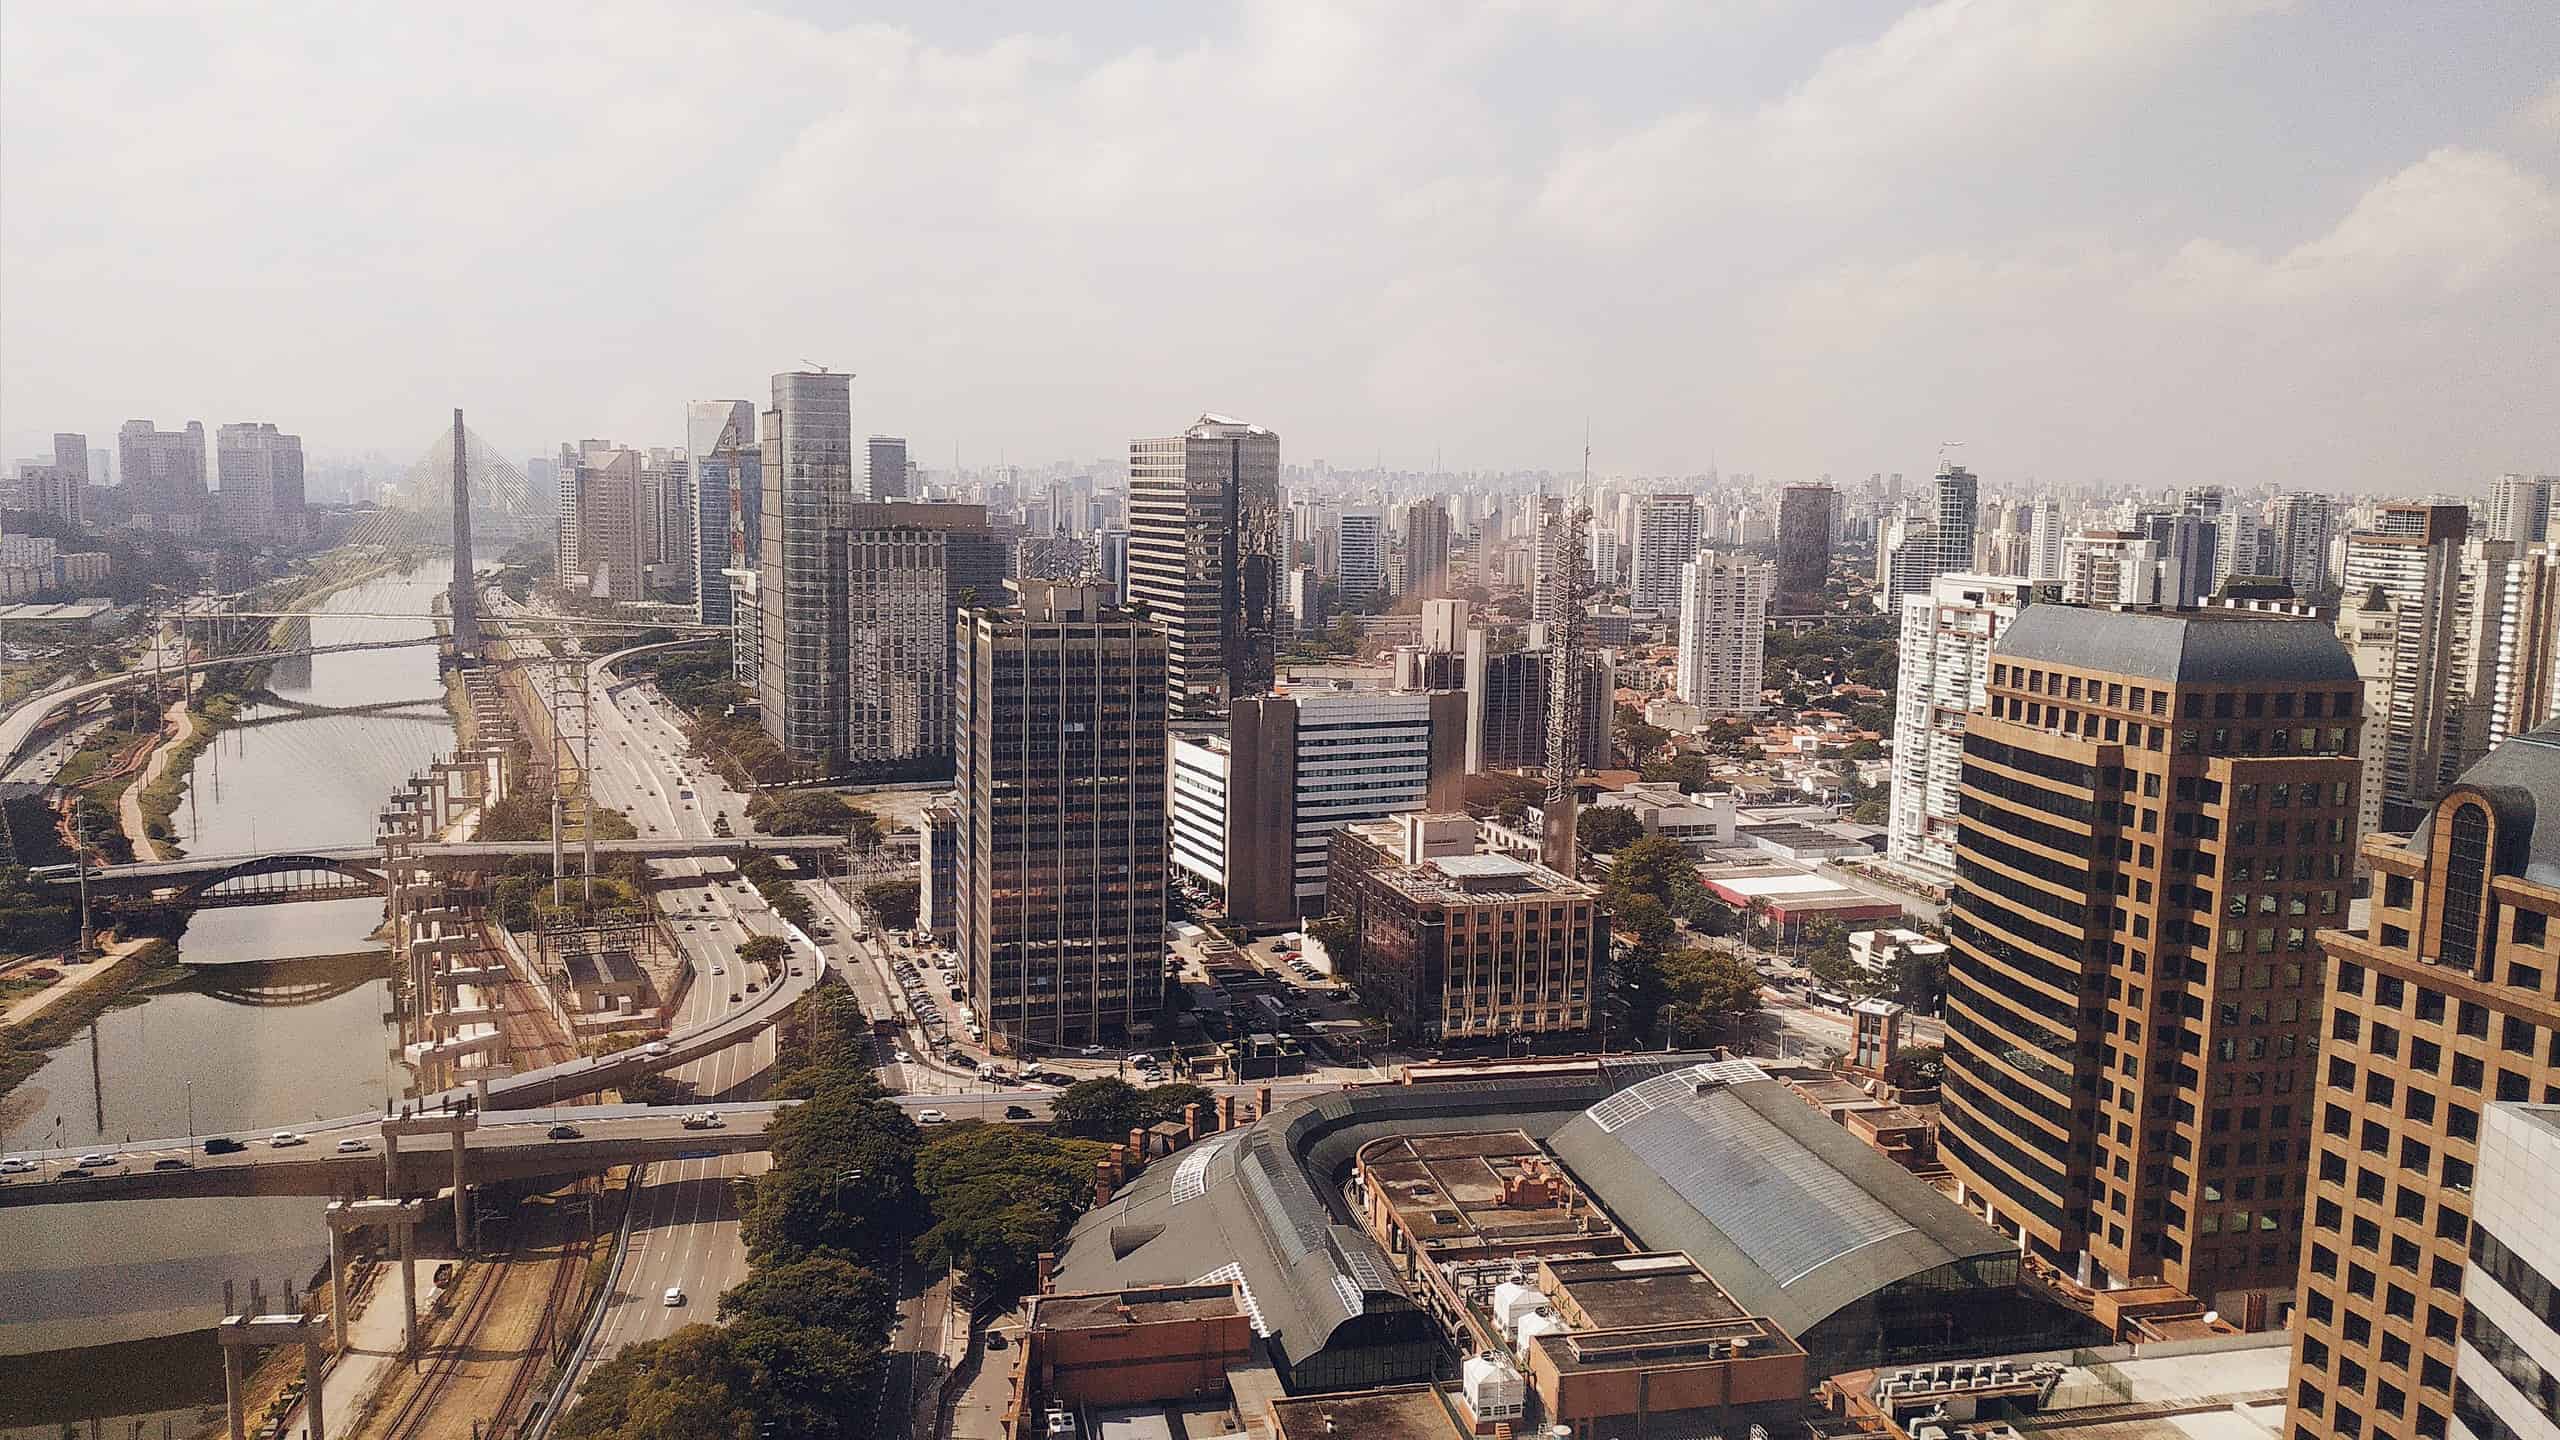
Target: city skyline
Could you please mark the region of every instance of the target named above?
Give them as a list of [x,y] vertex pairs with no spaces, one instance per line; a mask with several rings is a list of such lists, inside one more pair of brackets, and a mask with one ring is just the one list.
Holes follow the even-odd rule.
[[[2560,22],[2526,4],[2483,7],[2383,36],[2328,15],[2181,5],[1503,12],[1416,34],[1417,19],[1247,7],[1172,18],[1137,7],[1092,14],[1071,38],[1021,10],[828,28],[790,17],[697,6],[602,32],[573,16],[526,16],[505,36],[322,13],[130,23],[13,10],[0,53],[13,131],[49,139],[0,149],[12,206],[0,223],[0,441],[33,454],[56,429],[103,435],[129,414],[273,419],[323,453],[421,448],[435,427],[405,397],[511,368],[509,345],[610,345],[615,364],[561,365],[463,400],[511,454],[543,454],[565,433],[669,443],[683,397],[730,394],[801,358],[856,372],[855,423],[904,434],[927,467],[1029,455],[1109,455],[1141,416],[1218,406],[1283,428],[1296,456],[1345,466],[1573,468],[1587,415],[1604,470],[1665,475],[1744,466],[1784,481],[1899,467],[1953,436],[1984,475],[2117,481],[2172,470],[2227,483],[2283,472],[2323,489],[2474,492],[2501,471],[2544,471],[2560,417],[2547,393],[2560,274],[2560,93],[2543,65]],[[673,235],[645,218],[677,176],[712,171],[740,223]],[[1194,204],[1135,268],[1144,186],[1222,195],[1250,172],[1258,203]],[[399,159],[306,144],[308,104],[375,135],[450,134]],[[773,53],[766,119],[698,111],[731,69]],[[1229,324],[1123,336],[1185,291],[1217,293]],[[135,81],[112,118],[79,103],[87,58],[110,48]],[[160,276],[149,350],[121,344],[128,274]],[[1281,136],[1374,133],[1358,164],[1308,166]],[[222,185],[235,144],[298,157],[255,191]],[[1325,247],[1261,216],[1273,201],[1340,234]],[[238,114],[218,132],[164,122],[163,105]],[[910,197],[910,225],[860,225],[883,194]],[[289,242],[232,212],[314,216]],[[587,91],[652,96],[647,109],[589,114]],[[479,74],[471,103],[403,76]],[[626,222],[645,244],[547,245]],[[495,128],[517,162],[491,173],[471,140]],[[103,188],[149,145],[154,186]],[[524,55],[584,53],[574,84]],[[469,218],[428,223],[454,193],[479,195]],[[542,251],[600,269],[563,286]],[[88,414],[113,375],[125,414]],[[774,158],[714,164],[715,144]]]

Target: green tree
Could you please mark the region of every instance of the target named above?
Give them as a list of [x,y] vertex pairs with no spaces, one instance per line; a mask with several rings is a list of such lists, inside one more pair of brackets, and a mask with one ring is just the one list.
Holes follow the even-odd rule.
[[1685,792],[1694,793],[1706,789],[1711,781],[1711,765],[1707,756],[1691,753],[1682,753],[1652,760],[1641,766],[1640,775],[1645,782],[1675,784]]
[[1304,934],[1323,947],[1338,973],[1351,965],[1357,960],[1358,936],[1350,917],[1329,914],[1307,922],[1304,927]]
[[632,1344],[595,1369],[556,1431],[565,1440],[733,1440],[754,1431],[756,1416],[750,1403],[749,1375],[732,1350],[728,1333],[711,1325],[691,1325],[660,1339]]
[[1670,957],[1663,967],[1667,993],[1664,1020],[1684,1038],[1701,1038],[1760,1008],[1760,978],[1750,963],[1728,952],[1692,949]]
[[1947,955],[1943,953],[1927,955],[1915,954],[1909,946],[1897,951],[1892,967],[1890,987],[1894,998],[1915,1011],[1936,1014],[1942,1007],[1946,991]]
[[842,1076],[821,1084],[802,1102],[778,1113],[769,1126],[773,1165],[754,1181],[740,1223],[751,1258],[762,1263],[825,1248],[863,1255],[903,1234],[914,1203],[914,1170],[921,1134],[902,1109],[880,1097],[877,1085]]
[[1649,895],[1612,890],[1604,898],[1613,929],[1633,936],[1635,945],[1640,950],[1661,950],[1675,933],[1674,919],[1660,901]]
[[1076,1082],[1059,1091],[1051,1100],[1052,1125],[1062,1134],[1112,1142],[1124,1138],[1128,1130],[1144,1122],[1143,1092],[1125,1080],[1115,1077],[1100,1077]]
[[1201,1106],[1205,1116],[1214,1112],[1214,1093],[1202,1086],[1185,1082],[1172,1082],[1148,1087],[1141,1094],[1141,1123],[1183,1122],[1187,1107],[1194,1104]]
[[867,885],[860,892],[865,906],[881,926],[895,931],[913,927],[920,912],[920,882],[912,877],[877,882]]
[[1030,1286],[1040,1252],[1055,1251],[1092,1193],[1094,1166],[1105,1152],[1100,1144],[1039,1134],[1008,1126],[972,1122],[945,1129],[926,1144],[916,1158],[916,1186],[934,1224],[914,1241],[914,1253],[923,1262],[957,1264],[969,1270],[985,1292],[1014,1296]]
[[1615,852],[1644,837],[1643,825],[1630,808],[1619,806],[1588,805],[1581,808],[1577,820],[1577,844],[1584,855]]
[[1662,836],[1648,836],[1630,843],[1616,855],[1610,870],[1609,888],[1625,893],[1646,895],[1668,908],[1672,903],[1676,884],[1683,876],[1692,884],[1696,883],[1695,861],[1678,841]]
[[736,956],[743,965],[771,969],[785,963],[789,953],[788,942],[778,936],[759,934],[748,937],[737,947]]
[[1944,1074],[1942,1046],[1922,1044],[1909,1047],[1898,1052],[1883,1075],[1887,1083],[1903,1089],[1933,1088],[1942,1083]]
[[878,1275],[837,1253],[819,1253],[782,1263],[755,1267],[747,1278],[720,1296],[717,1311],[723,1322],[759,1317],[836,1330],[875,1347],[887,1339],[895,1309],[895,1298]]

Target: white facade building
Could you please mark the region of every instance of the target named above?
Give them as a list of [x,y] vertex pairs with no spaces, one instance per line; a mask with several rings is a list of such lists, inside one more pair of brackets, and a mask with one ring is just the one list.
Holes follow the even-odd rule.
[[1675,493],[1647,495],[1637,502],[1630,583],[1631,607],[1674,614],[1681,601],[1681,571],[1698,553],[1702,539],[1700,504],[1695,495]]
[[2058,582],[1969,574],[1937,576],[1927,593],[1907,596],[1902,602],[1887,859],[1897,867],[1942,883],[1953,880],[1962,746],[1967,713],[1985,703],[1991,647],[2029,602],[2059,599]]
[[1347,605],[1371,600],[1386,590],[1386,525],[1383,511],[1373,507],[1357,507],[1344,510],[1338,519],[1339,593]]
[[2552,1201],[2560,1191],[2560,1106],[2505,1103],[2487,1107],[2480,1140],[2473,1199],[2471,1261],[2465,1269],[2460,1296],[2462,1312],[2451,1435],[2457,1440],[2560,1440],[2560,1209]]
[[1224,733],[1188,735],[1172,735],[1169,760],[1169,852],[1176,868],[1201,880],[1223,895],[1226,885],[1229,749]]
[[1728,552],[1707,551],[1682,566],[1676,695],[1710,714],[1752,715],[1761,708],[1766,611],[1774,579],[1774,565]]

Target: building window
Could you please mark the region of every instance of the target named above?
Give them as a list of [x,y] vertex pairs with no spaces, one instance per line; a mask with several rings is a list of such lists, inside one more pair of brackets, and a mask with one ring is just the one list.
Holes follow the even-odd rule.
[[2450,829],[2438,944],[2438,962],[2466,970],[2476,969],[2479,958],[2481,927],[2488,872],[2489,822],[2485,806],[2468,803],[2456,806]]

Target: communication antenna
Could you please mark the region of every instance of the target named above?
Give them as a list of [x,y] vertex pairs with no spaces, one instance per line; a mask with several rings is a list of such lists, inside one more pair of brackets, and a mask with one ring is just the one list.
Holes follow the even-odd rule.
[[1943,441],[1939,443],[1937,455],[1939,471],[1943,472],[1946,467],[1947,450],[1961,447],[1966,443],[1962,441]]
[[1562,529],[1553,544],[1542,546],[1541,563],[1553,569],[1553,603],[1548,612],[1547,783],[1541,830],[1541,862],[1567,876],[1576,874],[1577,786],[1583,746],[1585,685],[1583,672],[1588,600],[1591,590],[1587,538],[1592,514],[1587,502],[1590,450],[1588,419],[1583,454],[1583,493],[1566,498],[1555,523]]

